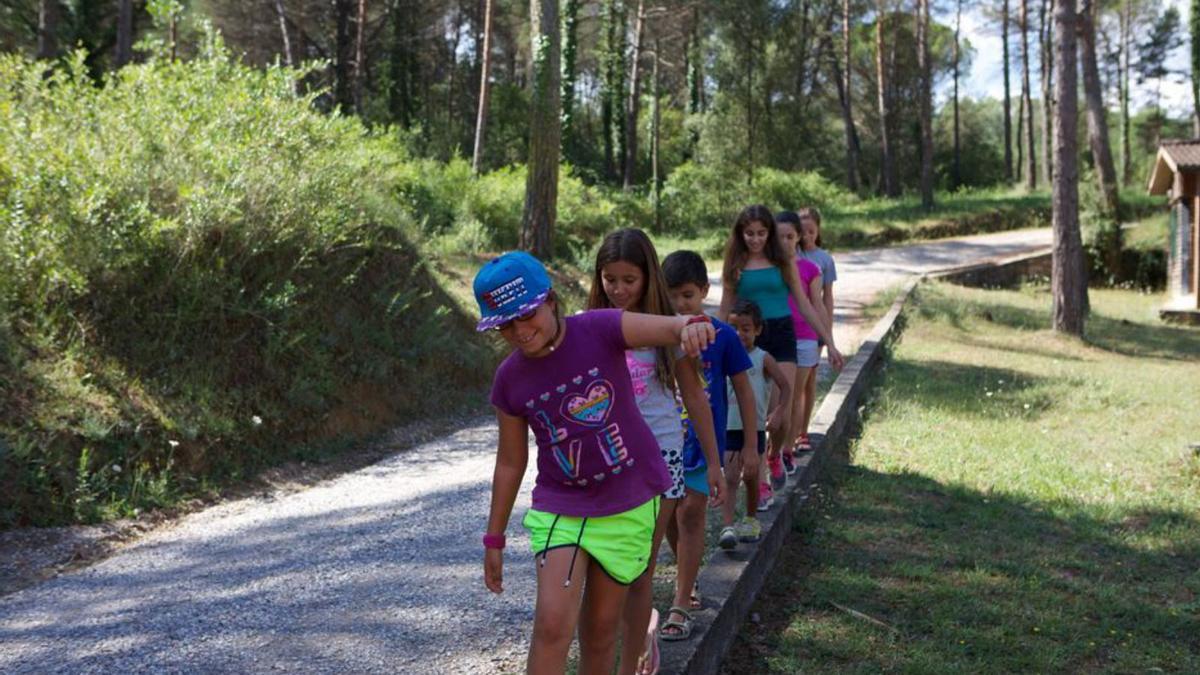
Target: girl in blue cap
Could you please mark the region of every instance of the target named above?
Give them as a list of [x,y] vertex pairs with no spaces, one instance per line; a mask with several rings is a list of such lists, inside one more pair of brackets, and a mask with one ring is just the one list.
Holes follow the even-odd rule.
[[614,664],[617,632],[629,585],[647,570],[660,495],[672,484],[654,436],[639,412],[624,356],[627,349],[675,345],[694,357],[714,339],[713,327],[703,317],[657,316],[606,308],[565,317],[542,263],[524,252],[510,252],[488,263],[475,277],[474,288],[481,314],[478,330],[497,330],[513,351],[496,370],[490,398],[497,412],[499,438],[487,532],[484,536],[484,584],[495,593],[502,592],[504,535],[528,461],[528,431],[533,430],[537,446],[537,472],[531,507],[523,519],[537,560],[537,591],[533,635],[528,661],[529,673],[562,673],[576,628],[580,638],[580,672],[610,672]]

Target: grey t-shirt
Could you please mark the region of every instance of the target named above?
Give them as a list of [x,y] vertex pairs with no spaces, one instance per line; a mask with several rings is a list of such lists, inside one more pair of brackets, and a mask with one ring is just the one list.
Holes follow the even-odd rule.
[[[767,377],[764,366],[766,352],[756,346],[747,353],[753,366],[746,371],[755,396],[755,404],[758,430],[762,431],[766,429],[767,410],[770,392],[771,381]],[[735,405],[729,408],[727,430],[744,430],[739,407]],[[727,394],[730,400],[735,400],[736,396],[733,385],[729,380]]]
[[[656,374],[656,348],[640,348],[626,351],[626,363],[630,376],[637,406],[662,450],[677,450],[682,448],[684,439],[681,415],[674,395],[674,391],[664,385]],[[677,347],[672,350],[673,358],[679,359],[683,354]]]
[[831,284],[837,280],[836,267],[833,258],[828,252],[821,248],[815,248],[810,251],[799,251],[799,255],[814,263],[820,268],[823,280],[822,284]]

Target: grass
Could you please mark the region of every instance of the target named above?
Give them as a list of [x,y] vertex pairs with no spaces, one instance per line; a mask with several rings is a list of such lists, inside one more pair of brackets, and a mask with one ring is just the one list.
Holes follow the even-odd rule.
[[762,624],[745,626],[725,666],[728,672],[1066,672],[1199,671],[1200,662],[1200,459],[1186,445],[1199,441],[1195,412],[1200,386],[1200,331],[1164,326],[1153,318],[1161,298],[1124,291],[1093,290],[1087,341],[1059,337],[1047,330],[1050,300],[1044,285],[1013,291],[981,291],[934,284],[921,289],[908,328],[876,390],[861,436],[850,450],[854,465],[832,464],[828,483],[804,515],[755,609]]

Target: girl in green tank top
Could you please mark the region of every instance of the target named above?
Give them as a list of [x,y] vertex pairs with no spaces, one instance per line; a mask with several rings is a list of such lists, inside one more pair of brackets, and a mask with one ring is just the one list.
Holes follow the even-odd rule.
[[[754,205],[745,208],[738,216],[726,244],[722,281],[722,297],[717,317],[727,322],[732,308],[739,299],[749,299],[759,305],[765,320],[766,329],[760,337],[759,346],[776,358],[788,381],[793,379],[796,369],[795,340],[788,298],[793,297],[800,312],[828,346],[829,363],[837,370],[843,366],[843,358],[834,345],[832,333],[827,329],[821,315],[803,291],[792,252],[785,250],[779,240],[773,215],[764,205]],[[769,460],[776,459],[792,433],[791,416],[785,413],[781,429],[770,435]],[[790,399],[779,402],[781,410],[790,413],[793,403]],[[772,388],[772,399],[778,399],[780,395],[778,388]]]

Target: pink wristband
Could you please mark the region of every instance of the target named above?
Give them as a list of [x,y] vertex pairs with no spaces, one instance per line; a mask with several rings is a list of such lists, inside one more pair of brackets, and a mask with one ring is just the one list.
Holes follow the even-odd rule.
[[506,538],[504,534],[495,535],[491,534],[484,534],[482,540],[484,547],[488,549],[501,549],[505,548],[506,542]]

